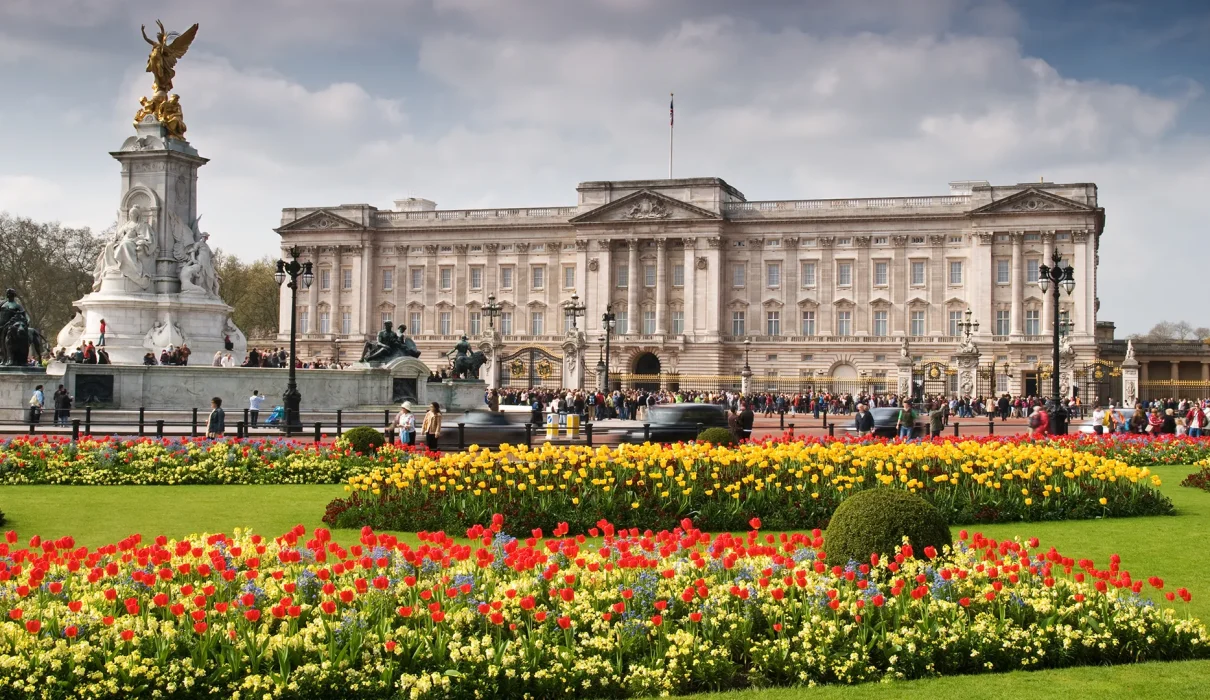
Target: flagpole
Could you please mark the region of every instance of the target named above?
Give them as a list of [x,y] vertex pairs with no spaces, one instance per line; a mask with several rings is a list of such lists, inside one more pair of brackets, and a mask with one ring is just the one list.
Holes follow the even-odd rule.
[[672,179],[673,163],[673,146],[674,140],[673,136],[674,118],[674,94],[670,92],[670,118],[669,141],[668,179]]

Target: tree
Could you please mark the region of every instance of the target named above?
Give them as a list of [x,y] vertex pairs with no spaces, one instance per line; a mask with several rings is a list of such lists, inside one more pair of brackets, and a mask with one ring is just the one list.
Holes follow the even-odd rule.
[[1189,340],[1204,340],[1210,337],[1210,328],[1202,327],[1193,328],[1187,321],[1174,322],[1168,321],[1162,321],[1154,325],[1146,334],[1132,334],[1129,338],[1153,341]]
[[225,303],[233,307],[232,317],[237,326],[250,338],[276,336],[279,326],[279,298],[280,290],[274,278],[275,261],[268,256],[249,262],[245,262],[218,249],[215,254],[215,267],[220,279],[220,295]]
[[104,235],[95,237],[89,228],[68,228],[56,222],[44,223],[0,213],[0,285],[15,289],[29,315],[33,326],[41,330],[52,344],[59,330],[74,316],[73,303],[92,290],[94,267],[103,245]]

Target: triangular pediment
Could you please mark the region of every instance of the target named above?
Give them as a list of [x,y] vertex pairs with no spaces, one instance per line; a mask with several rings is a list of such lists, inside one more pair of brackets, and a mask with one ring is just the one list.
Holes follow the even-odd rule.
[[1034,213],[1088,212],[1094,211],[1094,207],[1032,187],[974,210],[971,214]]
[[651,190],[644,189],[630,194],[596,208],[570,219],[571,224],[612,223],[647,223],[663,221],[705,220],[721,220],[721,216],[714,212],[676,199]]
[[877,296],[869,301],[871,306],[893,306],[892,302],[884,296]]
[[365,228],[361,224],[326,210],[322,209],[306,215],[301,218],[275,229],[277,233],[302,231],[358,230]]
[[912,306],[928,306],[929,302],[925,299],[919,296],[914,296],[907,301],[907,305]]

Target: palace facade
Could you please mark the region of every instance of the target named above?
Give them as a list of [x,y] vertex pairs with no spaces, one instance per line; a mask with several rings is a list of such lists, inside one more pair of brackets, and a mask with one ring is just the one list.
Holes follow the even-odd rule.
[[[828,380],[856,380],[893,391],[902,338],[915,364],[948,363],[959,347],[966,310],[980,325],[974,336],[989,391],[1031,392],[1049,369],[1053,312],[1051,296],[1040,291],[1037,272],[1056,250],[1075,270],[1076,288],[1059,301],[1079,367],[1096,362],[1097,253],[1105,219],[1094,183],[993,185],[982,181],[953,182],[945,196],[753,201],[719,178],[581,182],[574,206],[443,211],[425,199],[398,200],[390,211],[366,204],[284,209],[279,229],[284,252],[295,246],[315,267],[315,284],[298,295],[299,356],[355,361],[386,320],[405,325],[432,368],[445,367],[444,355],[462,334],[480,338],[497,329],[503,384],[559,384],[571,320],[563,309],[575,295],[587,311],[577,322],[591,386],[603,336],[602,315],[611,308],[617,321],[610,338],[610,373],[680,378],[681,385],[737,376],[747,362],[756,389],[788,388]],[[289,338],[290,292],[283,287],[279,341]],[[492,296],[500,306],[498,316],[484,312]]]

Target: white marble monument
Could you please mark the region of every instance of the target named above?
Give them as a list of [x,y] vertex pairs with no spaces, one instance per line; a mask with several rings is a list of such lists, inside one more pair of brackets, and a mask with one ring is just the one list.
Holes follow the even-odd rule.
[[198,168],[207,162],[183,139],[169,136],[154,115],[145,116],[136,126],[136,132],[112,156],[122,164],[122,183],[119,204],[119,224],[95,263],[93,291],[75,303],[80,315],[59,333],[58,342],[70,351],[83,342],[99,343],[102,319],[106,325],[105,346],[114,364],[140,364],[146,352],[158,353],[168,346],[188,345],[196,361],[207,360],[230,341],[232,354],[241,360],[246,350],[246,339],[230,318],[232,309],[219,298],[219,282],[207,233],[200,231],[196,197]]

